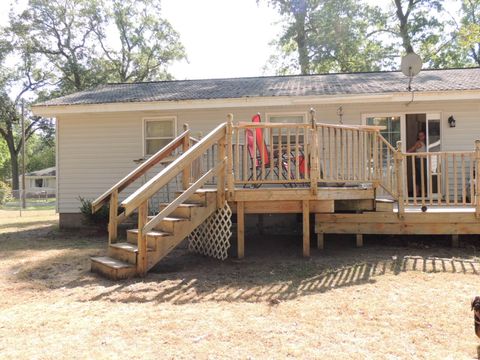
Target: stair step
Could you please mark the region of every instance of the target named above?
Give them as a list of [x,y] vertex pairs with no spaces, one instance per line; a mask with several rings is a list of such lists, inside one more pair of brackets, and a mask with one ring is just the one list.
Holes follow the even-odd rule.
[[[195,207],[204,207],[204,205],[200,203],[183,203],[178,206],[179,207],[184,207],[188,208]],[[165,207],[169,205],[171,203],[160,203],[159,206],[162,207],[162,206]]]
[[[171,212],[170,216],[172,217],[181,218],[186,218],[190,220],[192,216],[197,208],[200,208],[205,206],[205,204],[199,203],[183,203],[185,204],[181,204]],[[159,211],[161,211],[170,204],[168,203],[161,203],[159,206]]]
[[105,256],[101,257],[91,257],[91,271],[102,275],[108,278],[113,280],[124,279],[129,278],[135,276],[136,272],[135,265],[119,260],[110,257]]
[[[147,238],[148,237],[162,237],[171,236],[172,234],[173,233],[159,231],[155,230],[153,230],[146,233]],[[127,233],[138,235],[138,229],[130,229],[126,231],[128,232]]]
[[[175,217],[169,216],[171,217],[166,217],[161,221],[175,222],[186,221],[190,220],[187,218],[179,217]],[[149,220],[153,218],[155,216],[148,216]]]
[[[123,242],[121,243],[116,243],[110,244],[110,247],[122,250],[124,251],[133,252],[135,253],[138,252],[138,246],[135,244],[134,244],[127,242]],[[153,251],[153,248],[149,247],[148,246],[147,251]]]

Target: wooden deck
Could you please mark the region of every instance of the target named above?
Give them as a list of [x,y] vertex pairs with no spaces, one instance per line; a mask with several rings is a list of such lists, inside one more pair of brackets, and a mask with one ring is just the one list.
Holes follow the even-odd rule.
[[[245,123],[233,124],[232,116],[201,140],[192,139],[187,125],[184,132],[93,202],[93,212],[106,204],[110,204],[109,241],[109,254],[114,258],[96,259],[91,267],[109,277],[119,278],[137,275],[142,276],[194,230],[229,204],[237,218],[237,252],[239,259],[245,255],[245,214],[303,214],[303,256],[310,256],[310,215],[314,214],[318,248],[324,248],[324,233],[356,234],[358,247],[363,245],[363,234],[441,234],[452,235],[452,244],[458,244],[458,234],[480,234],[480,198],[477,190],[480,186],[480,167],[480,141],[476,141],[474,152],[440,152],[411,155],[402,153],[400,144],[395,148],[381,136],[379,127],[320,124],[316,122],[313,113],[310,124]],[[119,193],[160,162],[173,155],[174,160],[124,200],[119,202]],[[180,178],[182,189],[175,194],[174,200],[153,209],[150,201],[157,193]],[[117,241],[117,225],[133,213],[138,213],[138,228],[129,231],[128,244],[119,245]],[[414,174],[418,165],[421,173]],[[120,207],[122,212],[114,211]]]

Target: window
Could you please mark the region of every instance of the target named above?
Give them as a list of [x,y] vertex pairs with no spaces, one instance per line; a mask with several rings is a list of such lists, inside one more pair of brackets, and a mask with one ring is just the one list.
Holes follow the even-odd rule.
[[39,187],[40,188],[44,186],[44,182],[43,179],[39,178],[41,179],[35,179],[35,187]]
[[274,123],[304,123],[305,119],[304,115],[298,114],[291,115],[287,114],[284,115],[281,114],[277,115],[269,115],[268,117],[268,121]]
[[164,118],[158,119],[151,118],[153,119],[145,119],[144,124],[144,137],[145,141],[144,146],[144,154],[148,156],[154,154],[168,144],[172,140],[175,138],[176,128],[176,118]]
[[[305,123],[305,115],[301,114],[273,114],[271,115],[267,115],[268,122],[275,123]],[[283,145],[287,143],[287,130],[282,128],[282,135],[281,139]],[[273,136],[273,143],[275,144],[279,143],[279,138],[278,133],[275,129]],[[299,142],[303,144],[304,133],[302,133],[306,130],[300,130],[299,138]],[[293,129],[290,134],[290,142],[293,143],[295,142],[295,133]]]
[[397,142],[401,140],[401,116],[387,116],[389,117],[382,116],[377,117],[366,117],[366,125],[383,126],[387,128],[385,130],[381,130],[381,134],[391,145],[395,147]]

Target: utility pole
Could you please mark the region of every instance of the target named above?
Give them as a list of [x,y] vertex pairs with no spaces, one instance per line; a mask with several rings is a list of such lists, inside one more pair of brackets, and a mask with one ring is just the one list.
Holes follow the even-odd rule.
[[21,190],[22,208],[25,209],[26,207],[26,196],[25,191],[26,187],[25,182],[25,162],[26,146],[25,141],[26,143],[25,130],[25,104],[23,99],[22,98],[21,107],[21,117],[22,139],[22,183]]

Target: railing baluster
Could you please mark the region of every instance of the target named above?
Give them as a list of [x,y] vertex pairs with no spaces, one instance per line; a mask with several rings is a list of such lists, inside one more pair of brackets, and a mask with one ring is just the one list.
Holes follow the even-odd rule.
[[269,138],[269,145],[271,150],[270,153],[270,177],[272,181],[274,178],[274,173],[273,169],[274,169],[275,156],[273,142],[273,128],[269,128],[268,130]]
[[463,153],[461,155],[461,174],[462,200],[462,205],[465,206],[466,204],[466,191],[465,172],[465,157]]
[[436,175],[437,173],[437,205],[441,205],[442,203],[443,193],[441,185],[441,179],[443,171],[442,164],[442,157],[440,154],[436,154],[437,164]]
[[415,154],[412,154],[411,157],[412,170],[412,174],[413,202],[414,205],[417,205],[417,185],[416,166],[417,160]]
[[253,147],[252,146],[253,150],[252,149],[253,154],[252,156],[253,158],[252,163],[253,161],[252,170],[252,180],[255,181],[257,180],[257,168],[258,164],[257,145],[257,135],[256,128],[252,128],[253,139],[252,143]]
[[[247,132],[251,130],[248,129],[243,129],[244,146],[243,147],[243,181],[246,182],[247,182],[249,178],[248,167],[248,159],[247,154],[248,150],[247,137]],[[252,169],[254,165],[254,164],[252,164]],[[252,162],[253,163],[253,159]]]
[[469,181],[470,194],[469,199],[470,199],[469,204],[473,204],[474,202],[474,185],[475,187],[474,180],[474,156],[472,153],[469,157],[469,168],[470,172]]
[[457,160],[456,155],[457,154],[453,153],[453,166],[454,184],[454,205],[458,205],[458,180],[457,175],[458,177],[457,170]]
[[431,172],[432,165],[432,161],[433,157],[431,153],[429,153],[427,157],[427,169],[428,189],[429,204],[432,205],[433,205],[433,187],[432,170]]
[[287,139],[286,154],[287,168],[287,172],[288,174],[287,179],[291,179],[292,178],[291,165],[291,153],[290,132],[290,128],[287,128]]
[[240,169],[239,171],[240,165],[240,137],[239,135],[240,133],[238,128],[234,128],[236,141],[235,147],[236,145],[235,152],[235,179],[237,180],[241,179],[239,175]]
[[444,157],[445,180],[446,203],[446,205],[449,205],[450,203],[450,178],[450,172],[449,155],[447,152]]
[[[299,129],[297,126],[295,134],[295,177],[296,179],[300,179],[299,160],[299,149],[300,145],[299,140]],[[304,169],[304,172],[308,171],[306,170],[308,169]]]

